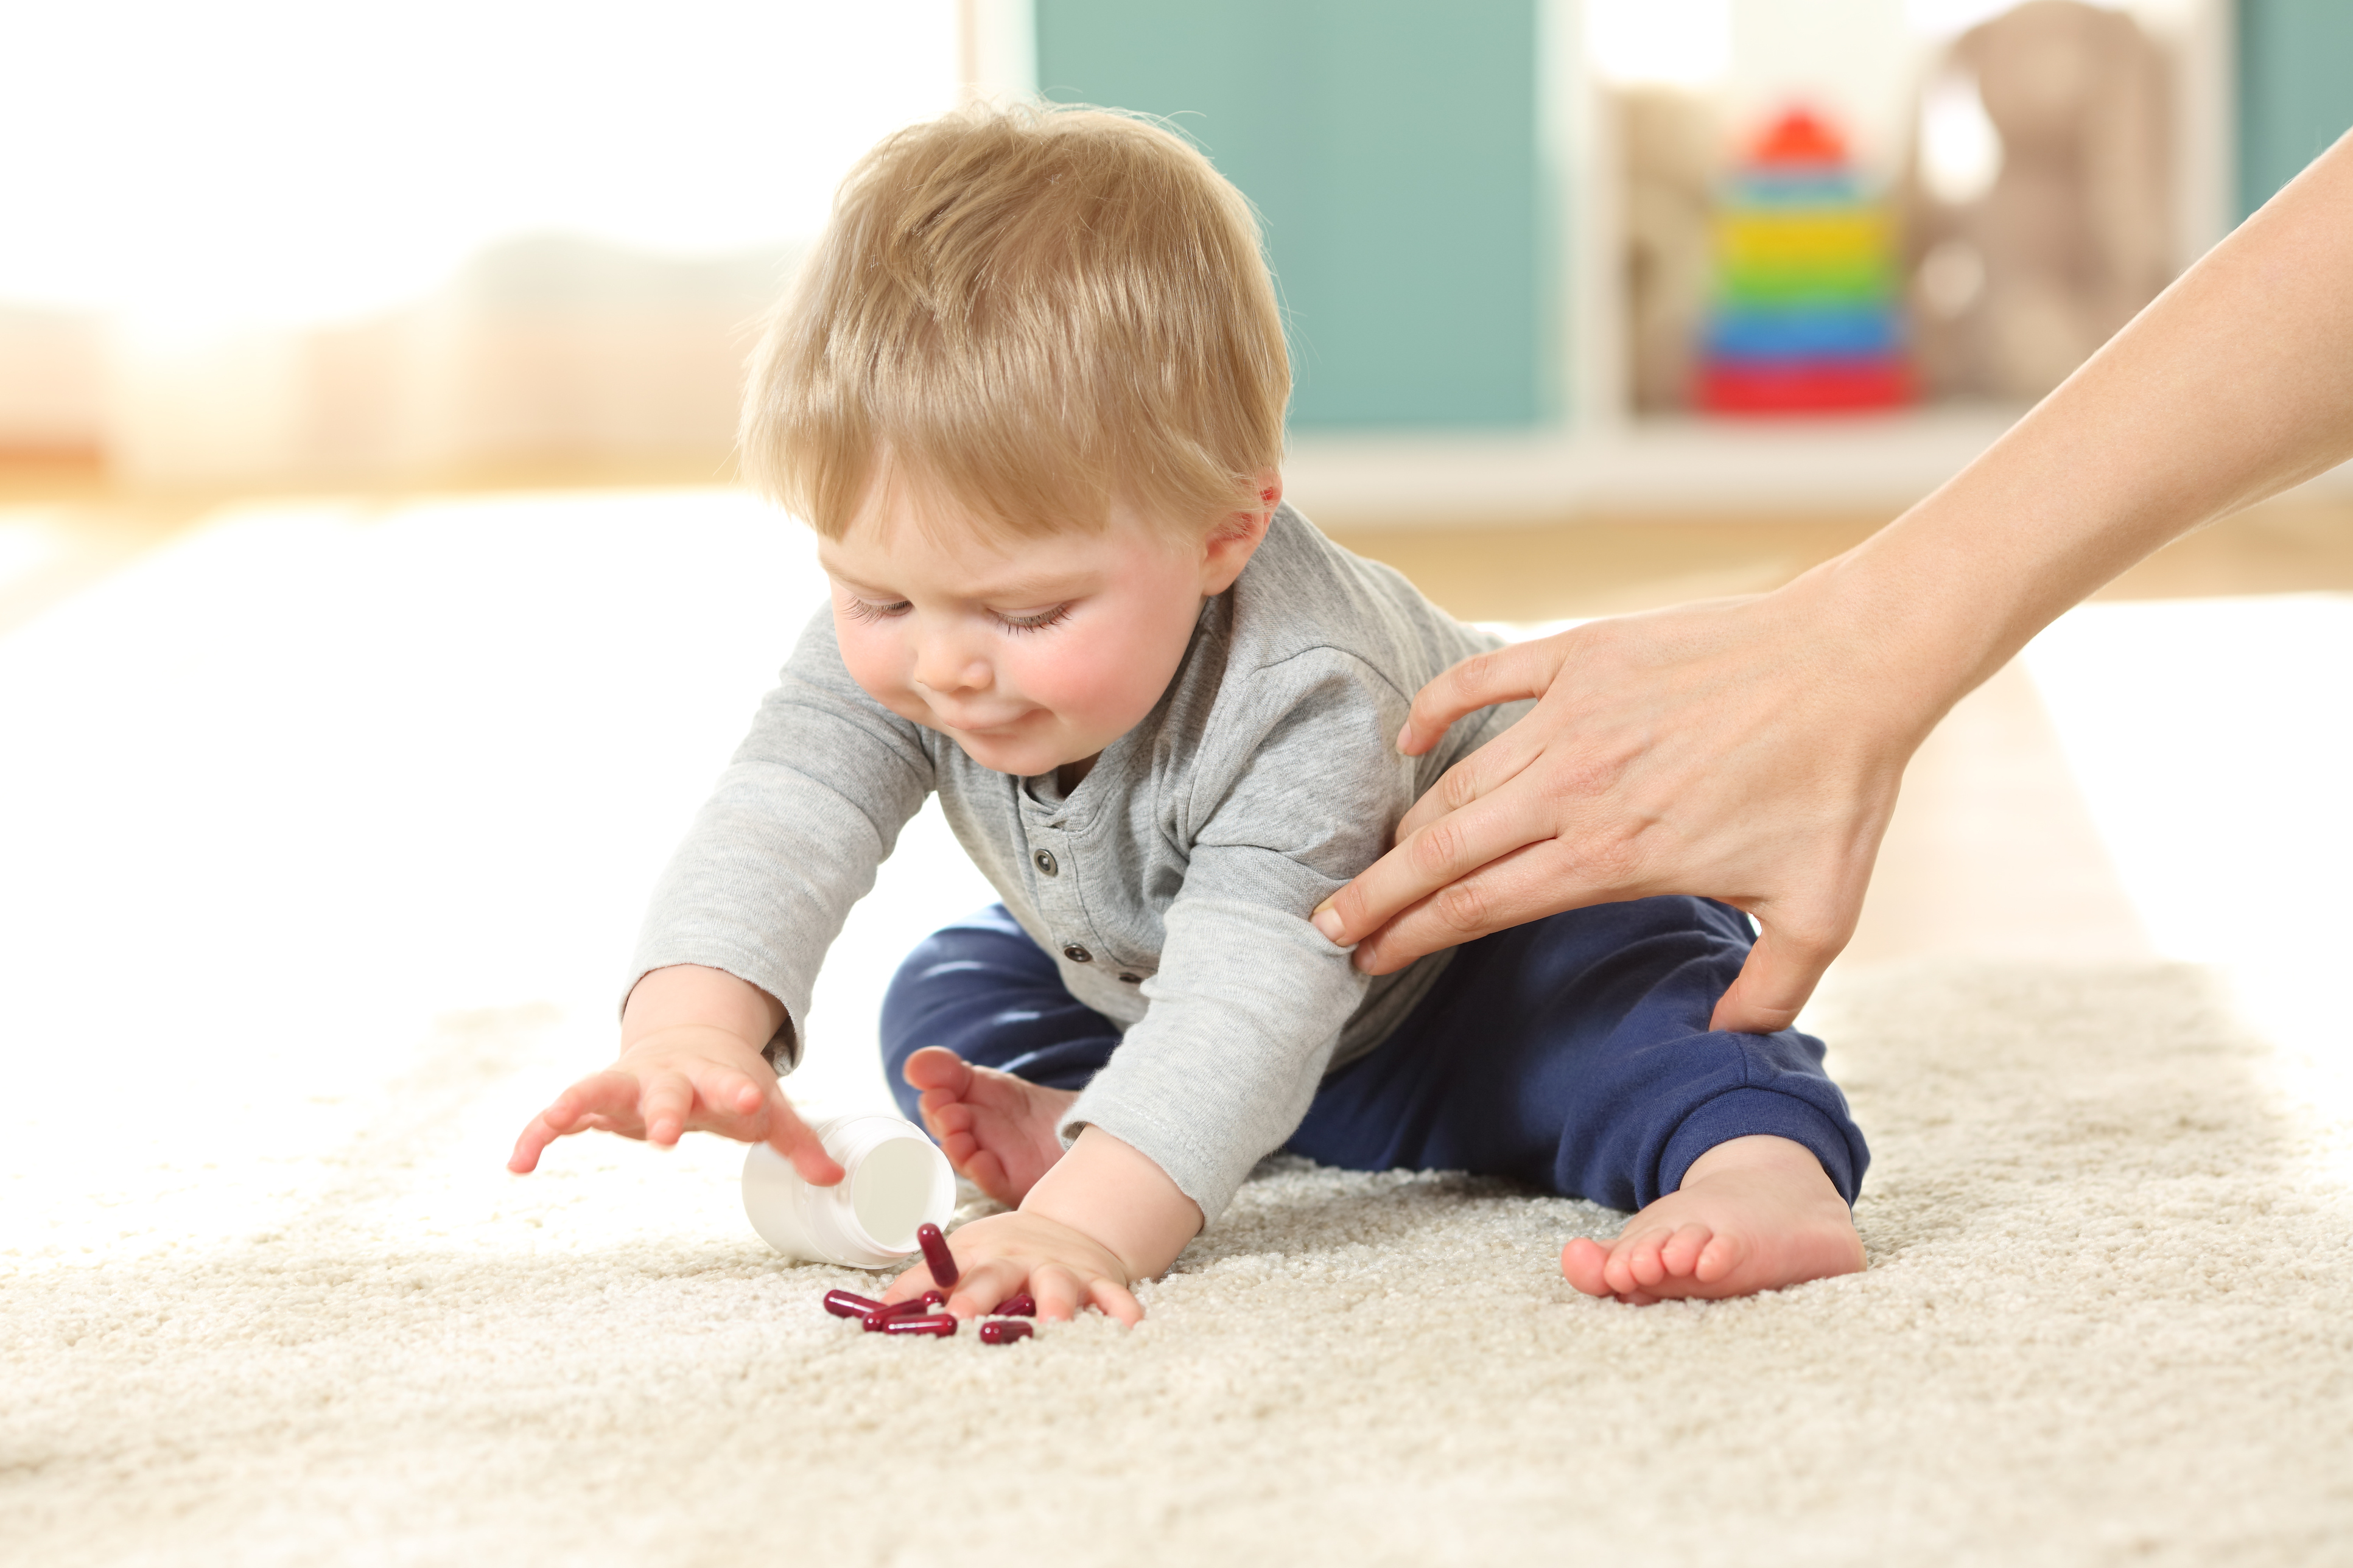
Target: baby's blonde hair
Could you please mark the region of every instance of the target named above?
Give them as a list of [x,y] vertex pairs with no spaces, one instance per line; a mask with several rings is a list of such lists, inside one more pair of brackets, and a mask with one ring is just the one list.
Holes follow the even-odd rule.
[[1050,106],[964,110],[892,134],[860,160],[837,194],[831,222],[769,324],[755,358],[740,432],[744,471],[753,485],[831,538],[839,538],[875,484],[909,484],[926,500],[951,500],[992,531],[1019,537],[1103,527],[1116,501],[1165,526],[1192,528],[1253,503],[1252,479],[1279,463],[1290,377],[1277,300],[1249,203],[1193,146],[1160,125],[1119,112]]

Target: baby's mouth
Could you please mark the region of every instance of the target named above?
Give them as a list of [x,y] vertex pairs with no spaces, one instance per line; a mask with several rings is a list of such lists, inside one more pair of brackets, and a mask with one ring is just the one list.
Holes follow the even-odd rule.
[[992,738],[1009,733],[1029,718],[1033,710],[1024,710],[1006,716],[989,719],[986,721],[976,722],[966,718],[941,715],[941,721],[944,727],[958,733],[987,738]]

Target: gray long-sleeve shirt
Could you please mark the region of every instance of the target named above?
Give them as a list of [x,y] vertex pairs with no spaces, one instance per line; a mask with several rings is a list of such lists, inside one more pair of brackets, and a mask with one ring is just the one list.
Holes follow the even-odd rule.
[[1067,797],[1049,776],[1024,779],[982,768],[945,737],[891,712],[855,685],[840,659],[828,610],[809,623],[738,752],[658,883],[631,974],[681,963],[719,967],[782,1002],[791,1021],[771,1053],[790,1068],[821,958],[926,793],[938,790],[947,821],[1016,920],[1055,959],[1071,994],[1123,1026],[1123,1042],[1063,1120],[1064,1141],[1094,1124],[1146,1153],[1214,1220],[1255,1163],[1295,1131],[1324,1073],[1377,1046],[1430,987],[1449,954],[1369,981],[1306,921],[1314,907],[1380,855],[1401,813],[1443,770],[1519,715],[1520,708],[1489,710],[1459,722],[1429,755],[1405,759],[1392,745],[1415,690],[1453,661],[1497,644],[1431,606],[1398,574],[1340,550],[1286,506],[1231,590],[1207,603],[1178,672],[1147,719],[1111,744]]

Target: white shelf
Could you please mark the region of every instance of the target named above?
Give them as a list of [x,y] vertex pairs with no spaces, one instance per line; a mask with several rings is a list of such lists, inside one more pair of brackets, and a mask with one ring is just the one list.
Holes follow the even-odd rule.
[[[1782,520],[1796,514],[1881,512],[1891,518],[1946,482],[2000,437],[2023,410],[1977,406],[1832,418],[1734,420],[1662,419],[1577,435],[1437,435],[1423,431],[1296,439],[1284,467],[1287,497],[1312,518],[1339,528],[1561,522],[1596,516]],[[2353,462],[2286,492],[2290,500],[2353,500]]]
[[1815,418],[1648,420],[1572,434],[1447,436],[1427,433],[1303,437],[1295,441],[1285,468],[1287,492],[1307,513],[1344,526],[1423,525],[1453,518],[1469,522],[1556,521],[1579,515],[1787,515],[1819,510],[1894,512],[1923,497],[1974,458],[2016,419],[2018,409],[1974,407]]

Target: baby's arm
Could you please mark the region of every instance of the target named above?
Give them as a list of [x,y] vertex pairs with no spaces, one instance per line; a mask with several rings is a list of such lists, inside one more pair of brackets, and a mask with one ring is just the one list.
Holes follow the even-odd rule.
[[522,1131],[509,1167],[529,1173],[548,1143],[571,1132],[601,1129],[669,1146],[691,1129],[772,1145],[810,1182],[832,1185],[841,1173],[789,1108],[776,1080],[798,1057],[792,1018],[805,1017],[819,962],[903,825],[920,808],[933,778],[918,728],[883,709],[858,689],[840,662],[828,608],[813,616],[745,739],[658,881],[633,960],[618,1061],[572,1086]]
[[786,1102],[764,1051],[786,1018],[782,1005],[761,989],[723,971],[689,963],[651,970],[633,988],[624,1008],[621,1051],[614,1066],[573,1084],[524,1128],[509,1163],[510,1170],[527,1174],[551,1142],[571,1133],[597,1129],[671,1147],[686,1131],[708,1131],[745,1142],[766,1142],[812,1184],[830,1186],[843,1173]]

